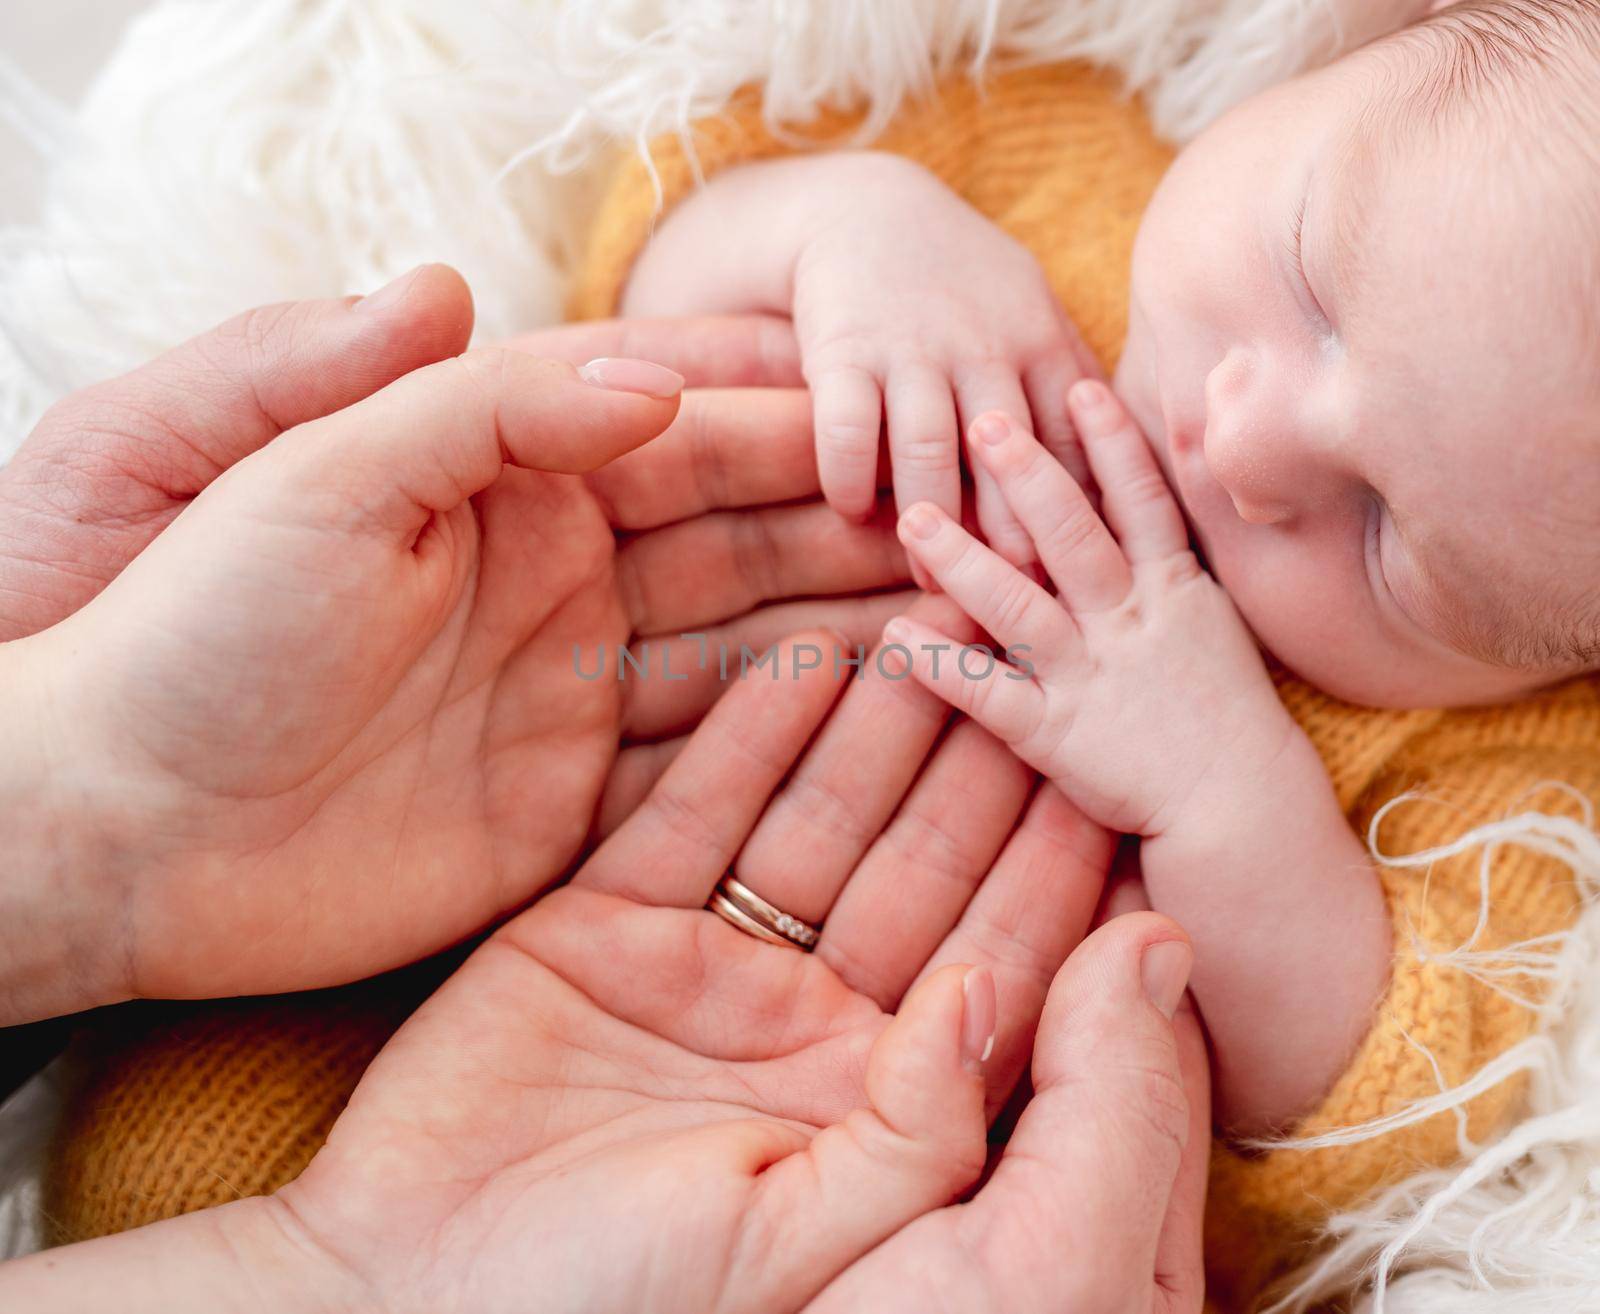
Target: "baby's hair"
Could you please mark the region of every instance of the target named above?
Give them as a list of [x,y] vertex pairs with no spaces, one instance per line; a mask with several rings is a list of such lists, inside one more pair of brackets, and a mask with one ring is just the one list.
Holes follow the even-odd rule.
[[1444,41],[1449,58],[1447,76],[1434,84],[1442,105],[1454,96],[1473,98],[1500,90],[1514,90],[1519,76],[1543,72],[1566,72],[1585,82],[1596,78],[1596,61],[1600,56],[1600,0],[1462,0],[1412,25],[1404,34],[1412,39]]

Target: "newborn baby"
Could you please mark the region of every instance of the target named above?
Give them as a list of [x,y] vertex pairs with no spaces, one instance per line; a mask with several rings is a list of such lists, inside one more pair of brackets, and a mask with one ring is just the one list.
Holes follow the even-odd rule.
[[[1442,843],[1478,820],[1534,804],[1533,789],[1554,780],[1600,795],[1600,658],[1600,261],[1600,10],[1590,0],[1459,6],[1242,106],[1178,156],[1139,229],[1118,386],[1151,445],[1102,384],[1078,383],[1085,355],[1055,304],[1083,305],[1085,269],[1063,253],[1139,206],[1128,172],[1154,153],[1091,78],[1058,70],[1016,75],[980,101],[955,94],[886,141],[940,173],[885,154],[844,153],[746,165],[722,174],[666,218],[628,275],[624,307],[641,315],[765,309],[792,313],[815,399],[820,482],[839,511],[860,516],[872,508],[882,423],[912,562],[1029,667],[972,679],[931,653],[945,637],[904,619],[890,625],[918,678],[993,731],[1105,826],[1139,835],[1150,901],[1190,929],[1197,951],[1192,987],[1215,1044],[1219,1115],[1232,1132],[1323,1131],[1397,1110],[1467,1076],[1532,1026],[1526,1003],[1442,958],[1465,944],[1485,952],[1562,928],[1575,908],[1567,870],[1518,850],[1496,850],[1481,884],[1475,861],[1380,877],[1362,839],[1377,809],[1413,786],[1433,800],[1390,815],[1379,838],[1392,850]],[[1426,1127],[1384,1150],[1226,1157],[1218,1166],[1219,1209],[1247,1238],[1215,1242],[1243,1255],[1228,1285],[1247,1293],[1307,1222],[1410,1166],[1454,1153],[1454,1127]],[[709,127],[697,145],[708,168],[778,151],[749,120]],[[958,433],[966,428],[985,548],[959,526]],[[1157,461],[1175,490],[1215,580],[1198,570]],[[1075,437],[1082,437],[1110,530],[1091,504]],[[601,223],[602,249],[627,204],[624,184]],[[1386,708],[1472,707],[1458,712],[1364,712],[1334,699]],[[1274,680],[1256,642],[1297,675]],[[689,170],[657,160],[670,193]],[[1103,312],[1090,337],[1114,346]],[[985,222],[998,215],[1026,247]]]

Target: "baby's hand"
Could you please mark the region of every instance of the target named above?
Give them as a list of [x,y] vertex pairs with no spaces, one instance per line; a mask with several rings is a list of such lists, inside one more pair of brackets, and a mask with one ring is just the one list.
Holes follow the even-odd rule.
[[1276,695],[1254,641],[1226,594],[1201,568],[1189,547],[1183,519],[1142,436],[1108,387],[1085,381],[1072,391],[1072,409],[1111,528],[1102,522],[1077,482],[1023,428],[1003,415],[986,414],[972,426],[971,449],[1033,541],[1060,597],[1052,596],[932,506],[915,506],[900,521],[900,535],[914,559],[1019,662],[985,675],[980,657],[961,664],[929,647],[949,640],[928,626],[901,617],[890,623],[885,636],[912,649],[915,677],[999,736],[1103,826],[1154,837],[1226,799],[1255,788],[1299,733]]
[[[1095,369],[1032,255],[930,174],[898,156],[866,153],[826,158],[828,190],[849,201],[822,218],[805,242],[794,265],[792,313],[807,380],[813,393],[821,489],[832,506],[843,514],[862,517],[874,507],[881,428],[887,432],[896,502],[901,509],[926,501],[956,520],[961,515],[960,432],[987,410],[1029,416],[1046,447],[1076,475],[1083,471],[1065,401],[1071,383]],[[1000,556],[1018,565],[1036,560],[1032,543],[985,467],[972,460],[978,525]]]
[[1367,853],[1347,823],[1317,751],[1280,702],[1251,635],[1222,588],[1203,572],[1189,548],[1183,520],[1141,434],[1105,385],[1086,381],[1074,386],[1069,402],[1111,528],[1101,521],[1078,484],[1019,425],[1001,415],[984,415],[973,426],[972,449],[1036,544],[1060,597],[1052,596],[932,507],[914,506],[901,520],[901,539],[958,605],[1008,649],[1016,666],[988,668],[981,654],[932,651],[945,636],[903,617],[886,626],[885,637],[908,648],[917,678],[1006,742],[1103,827],[1144,836],[1139,862],[1152,905],[1189,929],[1197,952],[1192,984],[1213,1043],[1221,1125],[1251,1136],[1282,1129],[1318,1103],[1345,1068],[1389,981],[1390,933],[1384,898]]

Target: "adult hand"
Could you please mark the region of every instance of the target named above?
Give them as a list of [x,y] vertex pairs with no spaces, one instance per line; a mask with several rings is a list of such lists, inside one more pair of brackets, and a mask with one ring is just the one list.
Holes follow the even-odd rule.
[[1195,1314],[1203,1305],[1202,1220],[1210,1139],[1210,1105],[1206,1047],[1193,1007],[1182,993],[1192,954],[1172,922],[1143,911],[1109,920],[1075,951],[1055,980],[1040,1024],[1032,1068],[1033,1092],[990,1178],[969,1202],[936,1210],[920,1217],[844,1273],[808,1309],[808,1314],[1000,1310],[1013,1314]]
[[124,376],[75,392],[51,408],[0,474],[0,641],[30,634],[56,623],[89,601],[221,473],[291,427],[341,410],[413,370],[465,351],[473,322],[471,295],[455,271],[437,265],[419,267],[369,297],[297,302],[255,308]]
[[[470,294],[457,272],[445,266],[425,264],[369,296],[285,303],[252,309],[120,378],[77,391],[50,409],[0,474],[0,642],[46,629],[88,602],[217,476],[291,427],[341,410],[416,368],[455,356],[467,348],[474,318]],[[580,365],[597,357],[622,356],[654,360],[683,374],[689,387],[796,388],[802,383],[793,336],[784,320],[752,314],[685,320],[613,320],[561,326],[519,336],[505,344],[531,354]],[[720,450],[682,455],[706,482],[719,478]]]
[[[53,1293],[124,1289],[131,1264],[155,1275],[139,1294],[170,1309],[256,1299],[266,1307],[523,1309],[534,1290],[543,1309],[797,1309],[852,1260],[970,1185],[984,1166],[986,1122],[1024,1061],[1043,996],[1004,987],[1030,975],[1047,982],[1094,911],[1112,844],[1051,790],[1029,800],[1025,776],[975,798],[961,786],[1002,756],[993,741],[957,724],[918,773],[943,717],[921,689],[875,676],[855,682],[798,769],[789,771],[840,687],[831,663],[796,673],[803,640],[821,657],[835,640],[817,633],[779,649],[777,684],[767,672],[741,683],[714,709],[646,801],[565,886],[502,927],[389,1043],[308,1172],[282,1192],[56,1254],[54,1272],[31,1260],[6,1293],[53,1310]],[[880,841],[853,859],[845,846],[818,853],[810,886],[791,893],[829,911],[817,954],[761,943],[704,910],[710,892],[757,824],[795,832],[797,799],[851,787],[846,750],[904,730],[922,738],[914,763],[865,807],[891,815]],[[851,969],[860,954],[874,967],[875,995],[854,988],[829,959]],[[898,880],[925,915],[895,918],[883,897]],[[162,1280],[161,1252],[187,1255],[181,1292]],[[740,858],[740,876],[772,887],[776,868]],[[959,799],[967,811],[940,839],[929,818],[948,816]],[[924,873],[919,858],[943,849],[947,864]],[[769,793],[788,775],[795,783],[762,813]]]
[[[573,654],[611,653],[642,630],[719,623],[719,637],[761,648],[808,615],[864,638],[904,599],[881,597],[761,608],[767,597],[881,587],[905,575],[886,526],[848,528],[816,550],[825,509],[747,505],[815,495],[803,393],[747,390],[694,393],[659,446],[585,486],[562,474],[518,472],[446,514],[440,539],[455,564],[429,674],[385,671],[407,709],[454,696],[441,665],[453,643],[492,636],[467,654],[485,685],[407,726],[347,723],[304,760],[304,779],[243,784],[304,730],[309,681],[378,657],[376,629],[362,629],[361,647],[329,649],[372,619],[333,605],[338,588],[371,588],[378,576],[321,569],[348,526],[317,539],[334,477],[363,497],[394,474],[369,426],[433,429],[413,436],[417,453],[476,419],[480,440],[494,426],[490,407],[398,413],[430,386],[405,378],[390,392],[273,441],[206,498],[187,491],[275,434],[281,421],[336,398],[337,352],[318,393],[315,343],[236,326],[79,405],[63,403],[6,475],[34,537],[0,561],[0,586],[27,598],[27,624],[54,619],[96,591],[193,499],[176,547],[158,544],[116,606],[131,628],[75,648],[88,665],[129,662],[93,696],[125,737],[92,749],[125,753],[100,832],[108,783],[59,768],[88,723],[39,724],[40,761],[13,754],[12,771],[55,772],[53,811],[32,800],[55,872],[74,867],[84,883],[18,869],[3,895],[18,949],[0,995],[0,1015],[9,1022],[135,995],[193,995],[292,988],[349,979],[437,948],[540,890],[576,856],[624,731],[652,736],[690,725],[721,690],[714,670],[685,681],[578,681]],[[310,555],[281,575],[273,526],[242,520],[260,472],[295,465],[306,486],[275,528],[298,526]],[[424,325],[443,320],[459,282],[443,271],[424,271],[408,284]],[[268,325],[308,324],[339,339],[357,310],[332,302],[317,311],[282,309]],[[71,433],[115,433],[96,453],[82,479],[51,477],[69,461]],[[704,333],[737,376],[755,369],[735,346],[737,325],[717,320]],[[208,455],[187,484],[140,474],[197,451]],[[230,342],[279,341],[253,373],[227,354]],[[300,652],[284,663],[283,606],[298,607]],[[607,329],[583,326],[549,335],[593,346]],[[748,337],[780,370],[768,323]],[[582,408],[605,394],[567,380],[568,396]],[[661,531],[632,535],[618,558],[611,524]],[[269,395],[268,379],[301,407],[244,401]],[[375,376],[352,366],[340,387],[357,391]],[[474,714],[490,733],[463,759]],[[668,326],[609,327],[643,342]],[[229,641],[216,624],[230,610],[245,622]],[[219,772],[200,757],[219,745],[232,765]],[[532,362],[506,353],[506,386]],[[571,469],[604,460],[599,447],[572,456]],[[459,394],[473,367],[445,363]],[[389,745],[372,760],[353,761],[377,736]],[[293,570],[304,570],[305,595],[293,597]],[[702,338],[675,326],[682,351]],[[353,683],[332,699],[361,704]],[[193,372],[220,353],[215,377]],[[116,500],[145,510],[119,519]],[[83,577],[52,561],[82,560]]]

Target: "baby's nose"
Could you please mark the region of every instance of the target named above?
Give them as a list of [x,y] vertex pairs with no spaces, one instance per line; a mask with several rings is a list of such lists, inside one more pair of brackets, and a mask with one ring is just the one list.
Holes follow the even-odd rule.
[[1293,463],[1287,448],[1293,413],[1280,402],[1281,392],[1266,375],[1255,352],[1237,348],[1229,352],[1206,379],[1207,414],[1203,447],[1208,470],[1228,494],[1242,520],[1254,524],[1277,524],[1289,519],[1293,512],[1292,493]]

